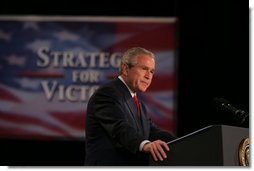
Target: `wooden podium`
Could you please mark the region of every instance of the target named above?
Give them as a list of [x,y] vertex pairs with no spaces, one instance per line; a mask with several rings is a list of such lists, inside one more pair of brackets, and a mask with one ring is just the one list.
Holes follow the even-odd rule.
[[150,161],[150,165],[153,166],[235,166],[248,165],[249,161],[250,154],[249,147],[249,129],[247,128],[238,127],[222,125],[212,125],[199,130],[187,135],[174,140],[168,143],[170,148],[167,159],[163,161],[154,161],[151,156]]

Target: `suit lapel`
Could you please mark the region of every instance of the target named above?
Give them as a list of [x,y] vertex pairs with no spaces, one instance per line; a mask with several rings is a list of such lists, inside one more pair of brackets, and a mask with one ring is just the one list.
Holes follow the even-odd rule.
[[132,98],[131,96],[129,99],[126,99],[128,107],[130,111],[132,116],[135,121],[136,124],[139,129],[139,130],[143,131],[140,120],[138,117],[136,111],[137,113],[135,103]]
[[137,112],[135,103],[131,96],[131,95],[128,89],[120,79],[118,79],[117,78],[116,83],[118,86],[118,87],[122,89],[124,100],[126,102],[130,112],[129,112],[136,124],[136,126],[140,132],[144,133],[144,131],[142,127],[142,125],[140,119],[140,117],[139,119],[137,115],[136,111]]

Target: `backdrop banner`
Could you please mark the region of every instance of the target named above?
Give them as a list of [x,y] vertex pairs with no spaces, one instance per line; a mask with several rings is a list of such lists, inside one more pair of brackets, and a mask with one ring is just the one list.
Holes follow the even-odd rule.
[[87,103],[93,92],[102,84],[117,76],[121,56],[126,49],[137,46],[143,47],[155,53],[156,57],[156,69],[153,82],[146,93],[141,94],[140,98],[146,103],[148,112],[154,122],[160,127],[176,134],[176,109],[175,105],[176,95],[176,67],[176,22],[176,18],[126,17],[98,17],[76,16],[0,16],[0,137],[37,138],[48,138],[81,139],[85,138],[85,119]]

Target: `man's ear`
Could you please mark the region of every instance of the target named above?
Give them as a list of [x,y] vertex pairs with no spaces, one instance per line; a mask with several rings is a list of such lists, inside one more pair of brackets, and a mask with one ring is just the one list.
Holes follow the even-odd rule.
[[122,64],[122,74],[125,76],[127,76],[129,71],[129,68],[127,64]]

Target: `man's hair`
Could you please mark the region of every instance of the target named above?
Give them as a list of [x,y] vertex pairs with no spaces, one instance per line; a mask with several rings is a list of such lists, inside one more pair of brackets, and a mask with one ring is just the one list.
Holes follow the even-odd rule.
[[154,59],[155,59],[155,55],[150,51],[146,49],[139,47],[134,47],[129,49],[123,54],[123,55],[121,59],[121,63],[119,67],[119,72],[121,75],[122,71],[122,66],[123,64],[127,64],[130,67],[135,66],[133,65],[137,64],[137,56],[142,55],[140,54],[144,54],[149,56]]

